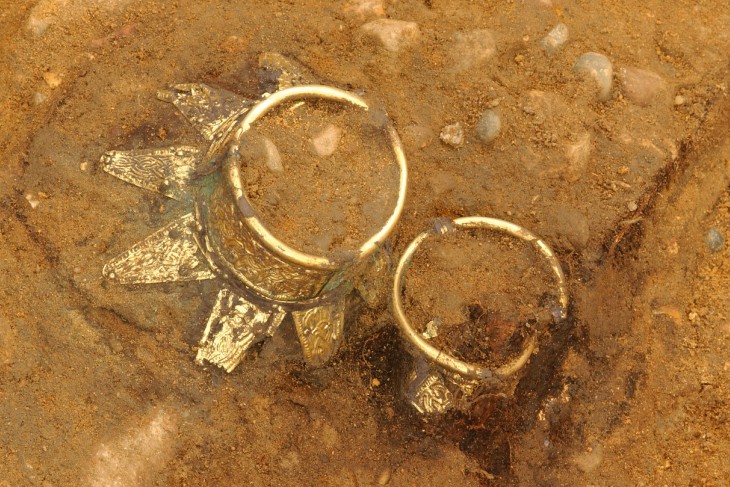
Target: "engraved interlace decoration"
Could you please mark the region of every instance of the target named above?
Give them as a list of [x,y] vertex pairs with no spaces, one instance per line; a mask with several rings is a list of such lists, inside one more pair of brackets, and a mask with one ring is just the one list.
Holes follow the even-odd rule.
[[221,287],[206,324],[196,359],[197,363],[209,362],[231,372],[241,361],[250,347],[275,333],[287,314],[291,314],[307,364],[320,367],[335,354],[343,337],[345,308],[350,290],[357,289],[367,303],[374,304],[385,296],[382,275],[389,263],[385,247],[403,208],[407,177],[405,158],[400,141],[392,125],[386,128],[400,172],[398,202],[388,222],[347,262],[338,262],[301,253],[276,240],[256,217],[242,212],[241,201],[247,201],[238,169],[238,144],[242,135],[255,120],[276,104],[290,99],[323,98],[368,109],[367,103],[359,96],[330,87],[315,85],[304,69],[292,61],[274,53],[264,53],[259,58],[259,75],[266,91],[260,100],[250,100],[225,90],[198,83],[178,84],[157,93],[158,99],[173,104],[207,142],[204,148],[187,145],[153,149],[107,151],[100,159],[105,172],[131,184],[182,202],[189,207],[188,212],[150,235],[107,263],[102,271],[105,278],[121,284],[145,284],[216,279],[221,282]]

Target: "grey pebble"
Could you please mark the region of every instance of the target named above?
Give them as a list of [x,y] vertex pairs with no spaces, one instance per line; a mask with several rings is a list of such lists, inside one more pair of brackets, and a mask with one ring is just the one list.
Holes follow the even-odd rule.
[[488,109],[483,112],[476,126],[476,133],[479,140],[486,144],[491,143],[498,135],[501,129],[501,118],[494,110]]
[[706,238],[706,242],[708,249],[712,252],[716,252],[721,251],[724,247],[725,242],[722,233],[715,227],[711,227],[707,233]]

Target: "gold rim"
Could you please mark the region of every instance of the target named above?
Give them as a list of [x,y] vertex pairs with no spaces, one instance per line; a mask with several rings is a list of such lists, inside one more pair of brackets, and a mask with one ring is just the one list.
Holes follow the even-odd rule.
[[[362,97],[340,89],[318,85],[307,85],[289,88],[276,92],[254,105],[239,123],[233,138],[234,142],[224,163],[224,170],[231,190],[239,205],[239,211],[242,204],[249,208],[253,208],[244,190],[237,159],[239,151],[238,144],[243,134],[251,128],[252,124],[278,105],[288,101],[306,98],[317,98],[348,103],[367,111],[370,107]],[[268,249],[289,261],[306,267],[318,269],[339,269],[343,263],[326,257],[307,254],[291,247],[274,236],[255,214],[243,214],[243,221]],[[382,228],[359,248],[359,258],[363,258],[373,253],[385,240],[393,230],[402,212],[405,202],[407,183],[407,164],[402,143],[392,124],[389,120],[386,130],[400,172],[398,198],[394,210]]]
[[[537,338],[534,336],[529,339],[521,355],[514,360],[496,369],[493,369],[476,364],[465,362],[433,346],[419,333],[414,328],[404,312],[402,298],[406,272],[410,266],[413,255],[418,247],[426,238],[435,235],[435,231],[426,231],[417,236],[404,251],[395,271],[392,299],[394,313],[400,329],[407,339],[430,360],[451,371],[466,377],[475,378],[506,377],[515,373],[526,364],[537,345]],[[457,228],[477,228],[490,229],[503,232],[532,244],[548,262],[555,275],[561,309],[562,318],[566,317],[568,302],[567,284],[560,264],[552,249],[542,240],[524,228],[512,223],[497,219],[477,216],[454,219],[452,223]]]

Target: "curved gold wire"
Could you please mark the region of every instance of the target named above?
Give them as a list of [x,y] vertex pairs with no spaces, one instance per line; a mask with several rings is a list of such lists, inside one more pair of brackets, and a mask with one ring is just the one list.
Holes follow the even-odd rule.
[[[306,98],[319,98],[351,104],[368,111],[370,107],[363,98],[355,94],[335,88],[321,85],[305,85],[285,89],[274,93],[253,106],[239,123],[234,136],[232,145],[223,167],[231,190],[238,203],[251,208],[251,204],[244,190],[239,167],[236,158],[232,155],[238,153],[238,144],[243,134],[251,128],[252,124],[278,105],[288,101]],[[392,146],[394,156],[399,166],[399,184],[398,197],[394,210],[382,228],[359,248],[359,258],[364,258],[371,254],[381,245],[394,229],[401,214],[405,203],[408,176],[406,159],[402,143],[392,123],[388,121],[386,131]],[[311,255],[295,249],[278,239],[270,232],[256,215],[252,214],[243,214],[242,219],[248,227],[268,249],[289,261],[310,268],[327,270],[341,268],[343,263],[321,256]]]
[[[420,244],[427,238],[434,235],[434,231],[426,231],[417,236],[406,248],[397,266],[394,278],[392,300],[393,310],[400,329],[406,339],[410,342],[430,360],[451,371],[469,378],[484,379],[494,377],[506,377],[515,373],[526,364],[537,345],[536,336],[531,337],[520,356],[514,360],[496,369],[485,367],[460,360],[430,344],[421,334],[416,331],[405,314],[402,299],[405,275],[411,263],[412,257]],[[521,226],[502,220],[485,217],[474,216],[455,219],[453,223],[456,228],[482,228],[500,231],[533,244],[548,262],[556,277],[562,318],[566,318],[568,302],[568,293],[566,280],[559,262],[551,248],[542,240]]]

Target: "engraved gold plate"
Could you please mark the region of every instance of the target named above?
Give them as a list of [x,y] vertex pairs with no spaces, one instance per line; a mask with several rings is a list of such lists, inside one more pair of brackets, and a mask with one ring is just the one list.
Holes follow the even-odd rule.
[[[314,367],[324,364],[335,354],[343,338],[346,298],[354,288],[360,289],[367,302],[374,303],[383,295],[382,277],[375,279],[388,267],[383,248],[394,229],[404,206],[407,181],[407,168],[401,142],[393,126],[388,123],[383,133],[391,142],[394,160],[400,171],[397,202],[387,222],[345,261],[302,253],[275,238],[251,210],[239,169],[241,136],[260,118],[279,104],[290,101],[317,98],[369,110],[367,102],[358,95],[332,87],[307,84],[312,79],[295,63],[275,53],[265,53],[259,57],[260,67],[274,86],[273,93],[266,93],[258,100],[249,100],[228,91],[201,84],[178,84],[157,93],[159,99],[173,104],[206,141],[205,148],[183,145],[160,149],[109,151],[102,156],[101,165],[107,173],[134,185],[181,201],[190,207],[188,213],[157,231],[107,263],[102,274],[109,280],[123,284],[153,283],[215,279],[221,282],[221,288],[206,324],[196,359],[197,363],[209,362],[231,372],[241,361],[250,347],[274,333],[288,312],[292,315],[306,362]],[[362,276],[367,274],[374,284],[362,284]]]
[[104,277],[122,284],[145,284],[182,281],[188,281],[212,279],[216,277],[205,262],[205,258],[199,249],[193,235],[192,228],[194,221],[192,214],[187,214],[152,234],[106,264],[103,270]]
[[270,307],[259,306],[238,295],[232,290],[228,288],[223,288],[219,292],[216,302],[207,323],[196,358],[197,363],[202,364],[206,361],[213,363],[223,368],[228,372],[232,372],[242,359],[245,353],[252,345],[274,333],[284,319],[286,313],[281,307],[274,305]]

